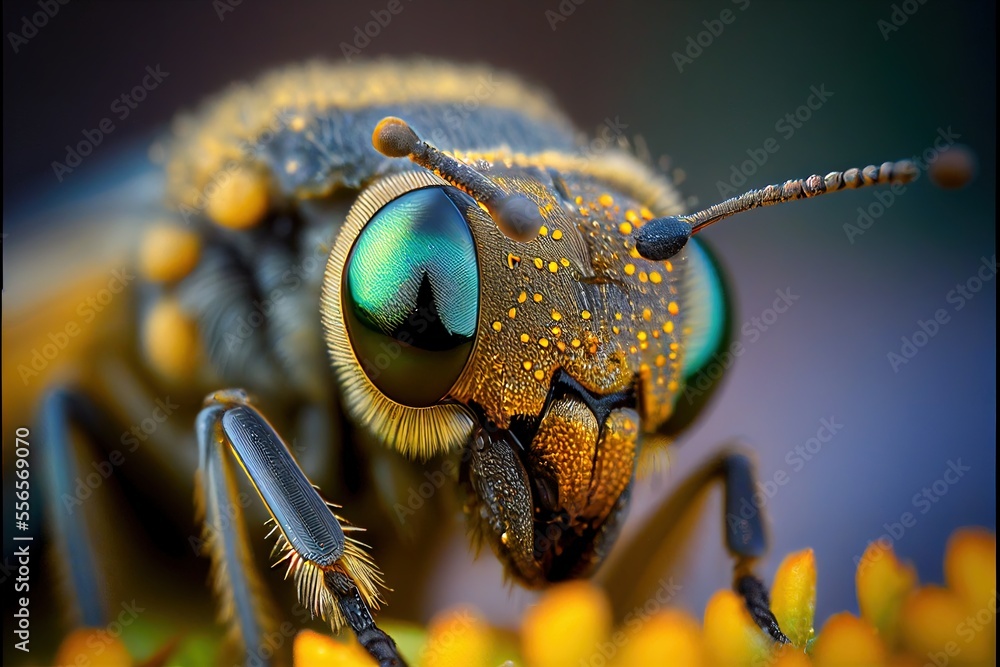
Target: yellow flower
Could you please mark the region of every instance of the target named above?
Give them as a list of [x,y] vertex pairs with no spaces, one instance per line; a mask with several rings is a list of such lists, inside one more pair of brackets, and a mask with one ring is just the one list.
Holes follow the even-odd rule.
[[796,647],[805,648],[806,644],[814,635],[813,625],[815,610],[817,573],[814,554],[811,548],[788,555],[782,562],[775,576],[771,594],[771,608],[782,630]]
[[540,601],[525,614],[522,623],[522,643],[525,665],[533,667],[577,667],[581,664],[588,665],[600,652],[601,643],[607,640],[611,627],[611,617],[610,604],[601,590],[593,584],[583,581],[575,581],[552,587]]
[[896,557],[891,546],[878,542],[872,542],[863,555],[856,571],[856,589],[859,606],[862,617],[874,626],[885,640],[891,644],[894,642],[899,613],[904,600],[916,586],[917,580],[916,572],[912,566],[900,562]]

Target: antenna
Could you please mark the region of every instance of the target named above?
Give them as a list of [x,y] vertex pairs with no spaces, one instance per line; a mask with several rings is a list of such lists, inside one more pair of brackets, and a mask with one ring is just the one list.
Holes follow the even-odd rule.
[[502,232],[515,241],[526,242],[535,238],[544,222],[538,206],[525,196],[518,193],[509,193],[471,167],[445,154],[421,140],[412,128],[402,119],[395,117],[386,117],[377,124],[372,135],[372,144],[377,151],[388,157],[407,157],[413,162],[430,170],[448,182],[470,195],[485,207]]
[[813,175],[803,179],[790,180],[781,185],[769,185],[761,189],[752,190],[690,215],[661,217],[651,220],[636,231],[633,236],[638,253],[647,259],[655,261],[666,260],[678,253],[686,244],[690,236],[725,218],[760,207],[769,206],[844,190],[884,184],[907,183],[915,179],[918,173],[915,163],[909,159],[895,162],[886,162],[879,166],[870,165],[860,169],[855,168],[830,173],[825,176]]

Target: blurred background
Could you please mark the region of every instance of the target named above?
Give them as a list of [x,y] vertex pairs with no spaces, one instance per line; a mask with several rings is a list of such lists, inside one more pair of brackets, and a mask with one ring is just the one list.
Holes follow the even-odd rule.
[[[783,480],[766,499],[773,548],[761,571],[769,579],[785,552],[814,547],[819,566],[818,622],[836,610],[857,608],[853,590],[855,559],[908,511],[917,521],[893,541],[897,553],[915,563],[922,580],[941,580],[941,557],[949,534],[960,525],[996,526],[995,228],[996,13],[994,3],[894,2],[629,2],[553,0],[458,5],[430,0],[402,0],[403,10],[362,50],[362,57],[420,54],[485,63],[511,70],[549,90],[585,133],[614,121],[651,162],[678,177],[691,205],[708,205],[746,187],[932,152],[939,136],[969,147],[978,161],[977,179],[961,190],[944,191],[921,179],[888,202],[873,189],[755,212],[717,225],[706,233],[733,279],[738,338],[745,346],[710,408],[662,467],[639,484],[629,527],[717,447],[736,438],[755,447],[761,480]],[[70,2],[32,34],[23,21],[40,11],[38,2],[4,2],[4,306],[32,298],[16,273],[16,254],[45,232],[46,212],[147,168],[146,148],[174,115],[231,82],[254,77],[268,68],[313,57],[343,61],[342,48],[385,2],[313,3],[207,0],[195,2]],[[463,538],[448,550],[436,599],[428,600],[428,612],[459,601],[476,604],[499,623],[514,626],[533,594],[504,588],[496,560],[487,555],[473,563]],[[712,494],[687,552],[679,603],[699,615],[710,593],[730,582],[730,562],[722,545],[720,493]],[[115,128],[78,167],[58,181],[51,165],[105,117],[114,117]],[[147,65],[170,73],[124,120],[113,114],[113,101],[141,81]],[[904,364],[889,361],[940,308],[949,318]],[[771,317],[777,289],[799,297],[786,313]],[[5,465],[14,427],[28,418],[4,411]],[[842,426],[818,448],[814,441],[825,420]],[[954,483],[942,479],[956,465],[964,472]],[[779,149],[759,159],[769,138]]]

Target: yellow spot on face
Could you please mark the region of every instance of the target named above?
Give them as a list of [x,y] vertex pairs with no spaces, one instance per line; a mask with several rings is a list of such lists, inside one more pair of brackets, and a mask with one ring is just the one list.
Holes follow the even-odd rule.
[[539,230],[539,236],[545,236],[548,234],[548,230],[546,226],[542,225]]
[[527,300],[527,296],[526,292],[522,291],[519,295],[517,299],[518,303],[523,303]]
[[673,267],[672,263],[668,260],[669,261],[665,261],[665,267],[668,273],[673,271]]
[[520,339],[522,343],[526,343],[529,342],[530,338],[528,334],[527,333],[523,333],[520,335]]
[[652,337],[655,338],[659,338],[660,336],[660,331],[654,329],[652,332]]
[[507,260],[507,264],[509,269],[513,270],[521,261],[521,257],[513,254],[514,253],[508,253]]
[[509,309],[508,313],[508,317],[512,319],[515,318],[516,314],[516,309],[517,308],[513,307]]
[[561,333],[561,328],[558,326],[552,326],[550,330],[553,335],[558,337]]
[[676,360],[677,358],[677,353],[675,352],[671,352],[669,355],[670,360]]
[[261,173],[248,169],[240,169],[225,179],[221,179],[217,188],[210,195],[207,202],[206,211],[209,217],[218,225],[232,229],[241,230],[253,227],[261,222],[268,209],[269,198],[266,181]]
[[144,277],[155,282],[169,282],[177,280],[188,274],[196,265],[200,255],[200,240],[197,234],[190,230],[171,225],[158,225],[149,230],[143,240],[140,251],[139,262],[140,269]]
[[551,313],[551,316],[553,320],[559,322],[562,318],[562,316],[560,312],[554,309],[553,309]]
[[640,210],[640,215],[646,220],[651,220],[654,216],[652,212],[646,207],[642,207]]
[[616,325],[612,327],[612,330],[614,334],[620,334],[620,328]]
[[652,312],[649,308],[645,308],[642,312],[642,316],[643,320],[648,321],[650,321],[652,316]]
[[543,337],[538,340],[539,347],[546,348],[550,345],[548,339]]
[[648,349],[648,347],[649,343],[645,341],[642,341],[639,346],[640,349],[644,351]]
[[591,313],[587,310],[583,310],[582,312],[581,310],[581,315],[582,319],[587,320],[591,319]]
[[659,367],[660,367],[664,366],[666,362],[666,358],[664,355],[660,354],[655,359],[655,365]]
[[628,349],[630,349],[630,353],[635,354],[637,351],[637,347],[633,345]]
[[615,319],[619,321],[622,320],[622,315],[620,312],[616,312],[614,315]]
[[628,222],[624,222],[619,225],[619,233],[626,235],[631,233],[633,229],[633,225]]
[[302,131],[305,126],[305,121],[303,117],[297,116],[291,120],[289,125],[291,130],[298,132]]
[[176,299],[166,298],[157,303],[147,315],[143,332],[143,347],[151,366],[164,376],[174,381],[184,380],[196,369],[199,362],[199,344],[196,324],[181,308]]
[[542,259],[538,257],[536,257],[533,261],[535,268],[540,270],[544,268],[544,263]]
[[493,329],[498,332],[501,331],[502,327],[502,323],[499,321],[494,321],[492,325]]
[[599,197],[598,201],[600,205],[606,208],[613,206],[614,198],[607,194],[603,194]]
[[631,209],[628,209],[625,214],[625,217],[627,221],[633,224],[639,222],[639,217],[635,211]]
[[656,271],[652,271],[649,275],[649,281],[655,284],[659,284],[662,280],[662,277],[660,273]]
[[583,201],[583,200],[582,196],[577,196],[574,201],[577,205],[581,205]]
[[545,375],[544,370],[543,372],[541,369],[534,371],[534,375],[535,379],[540,381],[544,379]]
[[533,365],[531,361],[525,361],[521,364],[525,370],[531,370],[531,369]]
[[674,323],[671,321],[667,321],[669,322],[664,323],[662,327],[662,328],[664,332],[669,334],[669,333],[673,332],[674,328]]
[[646,272],[645,271],[641,271],[640,273],[639,271],[639,278],[640,282],[644,283],[648,281],[648,276]]
[[563,235],[562,231],[558,229],[554,229],[551,235],[551,239],[557,240],[561,239]]
[[673,342],[669,345],[670,349],[675,351],[680,349],[679,348],[680,346],[678,342]]
[[539,293],[535,293],[533,296],[533,300],[537,303],[539,303],[543,300],[543,296]]
[[637,339],[641,341],[643,341],[647,340],[647,333],[644,331],[639,331],[637,334]]
[[579,339],[574,338],[571,342],[570,345],[575,348],[576,348],[580,347],[582,343]]
[[558,265],[555,261],[551,261],[548,265],[548,270],[552,273],[556,273],[558,269]]
[[625,265],[624,270],[625,274],[631,276],[636,272],[636,268],[634,264],[629,263]]
[[679,312],[679,307],[677,303],[672,301],[668,305],[668,312],[673,315],[677,315]]
[[568,259],[566,258],[560,258],[559,263],[564,267],[569,267],[570,263]]

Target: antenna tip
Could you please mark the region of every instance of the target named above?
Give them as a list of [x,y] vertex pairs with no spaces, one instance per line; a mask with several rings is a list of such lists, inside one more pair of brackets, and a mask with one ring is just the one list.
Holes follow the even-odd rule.
[[382,119],[376,126],[372,136],[372,144],[378,152],[388,157],[397,158],[406,157],[413,153],[420,140],[411,127],[402,119],[390,116]]
[[682,250],[688,241],[692,233],[692,226],[679,216],[669,216],[651,220],[635,232],[633,236],[638,253],[645,258],[654,261],[661,261],[671,258]]
[[946,189],[957,189],[965,186],[974,178],[977,170],[977,162],[975,154],[967,146],[955,144],[941,151],[929,166],[928,173],[932,181],[939,187]]
[[503,198],[495,204],[488,205],[489,211],[500,230],[507,236],[515,241],[524,242],[530,241],[537,236],[544,221],[538,206],[524,195],[518,194],[512,194]]

